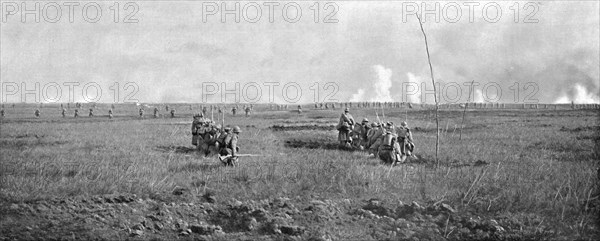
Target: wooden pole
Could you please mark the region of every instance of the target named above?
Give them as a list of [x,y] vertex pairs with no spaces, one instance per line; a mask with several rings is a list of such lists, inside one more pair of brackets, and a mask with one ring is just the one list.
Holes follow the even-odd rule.
[[426,34],[423,28],[422,23],[418,15],[419,14],[415,14],[419,22],[420,27],[424,38],[427,55],[430,71],[431,78],[433,85],[434,93],[435,109],[436,131],[436,152],[435,156],[436,163],[436,167],[439,167],[439,160],[438,156],[439,150],[439,128],[438,107],[439,109],[437,98],[437,92],[434,78],[434,74],[431,62],[427,39]]

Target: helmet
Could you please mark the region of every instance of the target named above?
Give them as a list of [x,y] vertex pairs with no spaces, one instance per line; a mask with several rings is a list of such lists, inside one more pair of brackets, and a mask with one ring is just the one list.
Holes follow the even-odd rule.
[[376,122],[372,122],[374,123],[371,123],[371,127],[377,127],[377,123]]
[[224,131],[228,133],[231,132],[231,127],[226,127],[225,126]]
[[345,108],[344,112],[349,112],[349,108]]
[[240,133],[241,131],[240,127],[239,126],[235,126],[232,131],[235,133]]
[[407,122],[403,121],[401,124],[401,126],[406,127],[407,127]]
[[362,121],[362,123],[367,123],[370,121],[366,118],[365,117]]
[[221,129],[221,125],[219,124],[218,124],[214,126],[216,129]]

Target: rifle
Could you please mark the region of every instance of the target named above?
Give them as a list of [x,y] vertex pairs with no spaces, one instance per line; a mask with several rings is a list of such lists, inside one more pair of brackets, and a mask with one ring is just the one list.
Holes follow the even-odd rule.
[[[267,155],[250,154],[237,154],[236,157],[262,157]],[[222,162],[227,159],[232,157],[232,155],[221,156],[219,155],[218,157],[221,162],[222,160]]]

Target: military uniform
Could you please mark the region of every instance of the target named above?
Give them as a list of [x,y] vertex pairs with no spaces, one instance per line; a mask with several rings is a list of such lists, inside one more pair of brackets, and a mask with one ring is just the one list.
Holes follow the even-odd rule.
[[396,128],[396,133],[398,137],[398,142],[401,149],[401,153],[407,155],[407,156],[411,156],[414,149],[413,139],[412,138],[412,134],[406,123],[407,122],[403,122],[400,127]]
[[79,110],[80,109],[75,109],[74,112],[74,118],[78,118],[79,116],[78,112]]
[[66,109],[64,108],[62,108],[62,110],[61,114],[64,119],[66,116]]
[[237,159],[238,161],[237,153],[239,152],[238,139],[238,135],[241,131],[239,127],[237,125],[235,128],[234,126],[232,133],[226,135],[223,141],[223,146],[220,150],[219,152],[220,156],[231,156],[222,160],[225,165],[233,165],[233,166],[237,165]]
[[93,112],[93,108],[90,108],[89,111],[89,117],[93,117],[94,116]]
[[6,110],[2,109],[0,111],[0,117],[2,117],[2,119],[5,115],[5,111]]
[[206,143],[208,147],[205,154],[209,155],[212,153],[219,153],[219,150],[222,145],[225,134],[222,130],[221,126],[219,125],[213,125],[211,130],[210,133],[210,139],[207,140]]
[[143,118],[144,111],[141,107],[139,110],[139,117],[142,118]]
[[246,107],[245,110],[246,117],[247,115],[248,117],[251,110],[251,108],[250,107]]
[[355,123],[354,119],[351,114],[350,116],[349,110],[350,109],[346,108],[344,113],[342,113],[340,117],[339,122],[336,129],[339,131],[338,136],[338,142],[339,140],[341,146],[347,146],[347,144],[352,142],[352,140],[350,136],[350,131],[353,130]]
[[111,109],[110,108],[108,112],[109,118],[110,119],[114,118],[113,117],[113,110]]
[[235,107],[233,108],[232,109],[232,113],[235,117],[236,114],[237,108]]
[[39,118],[41,113],[39,109],[36,109],[34,113],[35,117],[38,118]]
[[171,109],[170,114],[171,114],[171,118],[174,118],[175,116],[175,109]]
[[397,136],[395,133],[388,131],[382,137],[381,145],[378,150],[378,155],[380,159],[385,163],[390,164],[395,163],[400,160],[400,147],[397,140]]
[[208,146],[206,142],[210,137],[210,133],[211,129],[210,125],[210,121],[201,114],[196,115],[194,121],[192,125],[192,131],[193,137],[192,144],[196,146],[198,150],[202,153],[206,153]]
[[374,128],[369,137],[369,153],[374,154],[376,157],[383,139],[385,132],[384,126],[379,126],[376,128]]
[[159,111],[157,107],[155,107],[153,113],[154,118],[158,118],[158,115]]

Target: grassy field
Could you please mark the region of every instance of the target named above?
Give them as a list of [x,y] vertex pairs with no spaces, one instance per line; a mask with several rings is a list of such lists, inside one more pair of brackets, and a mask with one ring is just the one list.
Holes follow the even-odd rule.
[[[480,214],[539,215],[547,225],[555,225],[560,232],[582,237],[599,230],[590,228],[595,223],[600,210],[598,170],[600,159],[599,110],[542,109],[468,110],[461,141],[459,135],[462,111],[458,109],[441,110],[440,115],[441,139],[439,168],[435,164],[435,123],[432,111],[423,109],[385,109],[385,119],[398,123],[406,119],[413,131],[417,157],[404,164],[392,168],[360,151],[339,150],[335,148],[336,132],[332,126],[337,123],[341,110],[315,110],[305,106],[303,114],[288,110],[270,110],[265,106],[257,106],[250,117],[226,115],[226,125],[240,125],[243,131],[240,137],[241,153],[261,155],[241,158],[241,166],[234,168],[221,166],[216,157],[202,157],[191,148],[191,111],[188,106],[170,106],[178,109],[176,118],[168,118],[161,104],[161,118],[152,118],[151,109],[147,109],[145,119],[138,118],[136,106],[116,105],[114,120],[107,119],[107,106],[100,106],[93,117],[87,117],[86,107],[80,112],[81,118],[74,119],[70,110],[67,118],[61,118],[58,106],[43,106],[41,119],[33,117],[34,106],[21,106],[6,108],[6,116],[0,125],[0,155],[1,159],[0,182],[0,197],[3,203],[8,203],[103,194],[128,193],[150,198],[160,198],[161,193],[170,193],[176,186],[188,188],[199,197],[209,192],[220,200],[258,200],[275,197],[286,197],[366,200],[375,198],[389,202],[407,202],[416,201],[424,203],[447,202],[461,210],[469,210]],[[353,108],[351,112],[356,119],[376,120],[375,109]]]

